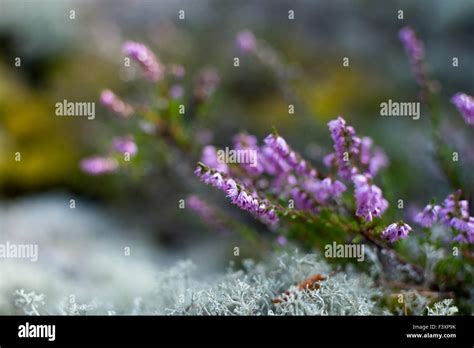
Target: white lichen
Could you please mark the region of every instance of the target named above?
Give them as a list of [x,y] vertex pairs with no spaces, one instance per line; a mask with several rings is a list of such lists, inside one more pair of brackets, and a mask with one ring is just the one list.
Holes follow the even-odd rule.
[[40,315],[40,309],[44,306],[45,302],[45,294],[38,294],[33,291],[27,292],[23,289],[19,289],[14,291],[14,305],[19,309],[26,315]]
[[450,316],[454,315],[458,312],[458,308],[454,305],[453,304],[453,299],[444,299],[444,300],[434,303],[432,307],[427,307],[427,315],[430,316]]
[[[56,314],[66,315],[109,314],[208,315],[363,315],[380,314],[375,301],[380,292],[371,282],[369,278],[351,271],[351,275],[340,272],[332,274],[329,266],[315,255],[301,255],[297,251],[293,254],[271,255],[259,263],[248,260],[243,263],[242,269],[231,268],[224,274],[206,279],[196,276],[196,267],[189,261],[180,262],[175,266],[158,272],[156,288],[145,298],[137,297],[127,306],[113,304],[95,299],[90,300],[87,304],[78,304],[75,295],[71,295],[56,304]],[[20,291],[19,306],[25,314],[48,314],[40,311],[40,304],[44,303],[44,296]],[[300,283],[317,274],[321,279],[316,286],[302,288]]]

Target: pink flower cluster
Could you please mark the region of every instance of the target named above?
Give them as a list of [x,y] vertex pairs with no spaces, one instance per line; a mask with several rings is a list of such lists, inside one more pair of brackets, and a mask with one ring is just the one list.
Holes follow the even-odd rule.
[[204,220],[208,222],[212,222],[215,218],[213,210],[209,206],[209,205],[196,195],[192,195],[188,197],[187,196],[186,202],[189,207],[201,216]]
[[128,118],[133,112],[133,107],[123,101],[115,95],[112,91],[108,90],[104,90],[101,94],[100,99],[101,103],[116,114],[124,118]]
[[254,35],[251,31],[247,30],[246,30],[239,32],[236,37],[236,45],[238,49],[240,52],[245,54],[247,53],[251,53],[255,51],[257,47],[257,43],[256,39]]
[[341,116],[336,119],[329,122],[328,125],[334,145],[335,152],[325,157],[325,161],[326,165],[333,166],[337,168],[339,174],[343,179],[352,180],[355,189],[354,192],[357,206],[356,215],[363,218],[367,221],[372,221],[373,218],[381,216],[388,206],[388,202],[383,197],[382,191],[379,187],[372,183],[372,179],[378,172],[382,168],[388,164],[388,160],[385,154],[381,149],[373,147],[373,140],[368,137],[359,138],[356,134],[354,128],[347,125],[345,120]]
[[80,166],[83,171],[90,175],[99,175],[109,173],[115,171],[118,167],[118,162],[113,158],[97,156],[86,158],[81,161]]
[[208,145],[203,148],[201,162],[208,166],[208,167],[216,169],[216,170],[224,173],[227,174],[229,173],[229,169],[226,163],[218,161],[217,151],[215,147],[211,145]]
[[356,215],[363,218],[367,221],[372,221],[373,217],[380,217],[388,207],[388,202],[383,197],[381,189],[377,186],[371,183],[371,177],[368,175],[363,175],[359,174],[359,175],[354,176],[353,180],[355,188],[355,198],[357,206]]
[[[240,167],[244,169],[249,176],[260,183],[267,181],[259,176],[265,173],[274,179],[268,182],[266,187],[283,199],[293,199],[297,209],[318,212],[319,206],[326,203],[331,199],[337,199],[346,190],[346,186],[340,181],[330,178],[318,178],[318,171],[313,167],[291,148],[281,136],[272,133],[266,137],[262,146],[258,145],[257,138],[248,134],[237,134],[234,138],[234,149],[241,151],[253,151],[257,158],[254,164],[240,163]],[[205,164],[216,169],[217,164],[215,148],[211,153],[205,146],[202,159]],[[226,173],[237,177],[240,172],[230,169]],[[240,179],[247,184],[250,180],[249,185],[253,185],[252,180],[247,177]]]
[[271,148],[279,161],[285,163],[288,170],[290,169],[294,170],[297,174],[309,177],[310,178],[315,178],[317,175],[317,170],[313,168],[303,159],[294,151],[290,148],[284,139],[277,135],[271,134],[266,137],[264,141],[267,147]]
[[474,98],[471,96],[464,93],[457,93],[452,97],[451,101],[462,115],[466,123],[474,126]]
[[345,120],[341,117],[329,122],[328,125],[334,145],[335,152],[325,157],[325,164],[328,166],[336,166],[339,174],[344,179],[349,180],[355,175],[361,173],[369,174],[374,177],[380,169],[388,165],[388,160],[384,152],[380,149],[373,146],[373,140],[368,137],[359,138],[356,134],[354,128],[347,125]]
[[231,178],[226,178],[225,174],[213,169],[211,169],[201,163],[195,171],[195,175],[199,177],[204,183],[215,187],[225,192],[227,197],[230,198],[231,203],[237,205],[238,207],[251,213],[257,218],[263,222],[271,226],[278,224],[278,218],[275,207],[267,200],[260,198],[256,192],[251,192],[242,184]]
[[298,209],[310,211],[318,213],[320,206],[326,204],[331,199],[338,199],[346,190],[346,186],[341,182],[328,177],[321,180],[317,179],[311,180],[307,180],[300,186],[295,185],[291,190],[291,195],[295,202],[295,205]]
[[[262,146],[258,145],[257,138],[248,134],[239,134],[234,137],[234,148],[241,151],[254,151],[257,155],[257,162],[252,166],[246,163],[241,163],[240,167],[249,175],[240,179],[249,187],[258,186],[264,188],[281,199],[292,199],[297,209],[318,213],[321,207],[338,199],[347,189],[346,185],[335,178],[329,177],[322,177],[314,167],[289,146],[285,139],[276,134],[271,134],[266,137]],[[335,152],[334,157],[340,159],[338,166],[341,177],[351,179],[355,186],[355,197],[357,205],[356,215],[370,221],[375,217],[381,216],[388,206],[388,202],[383,198],[382,191],[372,181],[371,172],[375,173],[387,163],[385,155],[380,149],[373,149],[373,141],[369,138],[361,139],[355,136],[354,128],[346,125],[344,118],[340,117],[336,120],[331,121],[329,125],[335,145]],[[211,146],[205,146],[203,153],[202,161],[208,166],[233,177],[239,177],[242,173],[232,167],[218,162],[215,148]],[[352,149],[353,163],[348,164],[342,159],[347,148]]]
[[474,243],[474,217],[470,216],[469,211],[469,205],[467,200],[461,200],[461,191],[456,191],[448,196],[441,205],[428,204],[422,211],[415,215],[414,221],[424,227],[430,227],[435,223],[439,221],[448,227],[452,228],[457,233],[453,240],[462,243]]
[[[113,154],[108,156],[95,156],[86,158],[82,160],[80,164],[81,170],[87,174],[92,175],[98,175],[105,174],[113,172],[117,170],[119,166],[117,159],[113,157]],[[132,136],[128,135],[123,137],[115,137],[112,141],[112,150],[121,154],[132,156],[136,155],[138,151],[138,147],[134,141]]]
[[409,27],[403,27],[399,32],[399,37],[405,49],[407,55],[410,61],[411,66],[417,82],[420,86],[424,87],[428,81],[427,76],[423,62],[424,58],[424,49],[422,41],[418,39],[414,31]]
[[[258,146],[258,142],[256,137],[252,135],[244,133],[240,133],[234,136],[233,141],[234,149],[240,151],[245,154],[247,158],[255,157],[253,163],[241,163],[242,168],[250,175],[256,176],[262,174],[265,170],[263,163],[259,162],[259,158],[258,154],[260,150]],[[256,156],[253,154],[257,154]]]
[[414,218],[415,222],[416,222],[423,227],[428,228],[432,227],[432,226],[438,219],[439,213],[441,209],[442,208],[438,205],[428,204],[422,211],[416,214]]
[[127,154],[131,156],[133,156],[137,154],[138,150],[138,148],[131,135],[126,136],[122,137],[117,137],[112,140],[112,145],[114,150],[122,154]]
[[335,152],[332,156],[336,163],[339,175],[346,180],[350,180],[353,175],[357,174],[357,168],[354,160],[360,153],[360,146],[361,142],[360,138],[356,136],[354,128],[346,125],[346,122],[341,116],[336,119],[329,122],[328,125],[334,145]]
[[153,52],[146,46],[140,43],[131,41],[128,41],[123,44],[122,48],[122,52],[127,56],[133,59],[138,62],[142,69],[145,75],[150,81],[155,82],[164,79],[165,68],[157,58]]
[[401,239],[405,239],[409,234],[412,230],[412,229],[408,224],[401,222],[396,222],[398,223],[393,223],[388,226],[382,233],[382,237],[392,243],[397,241]]

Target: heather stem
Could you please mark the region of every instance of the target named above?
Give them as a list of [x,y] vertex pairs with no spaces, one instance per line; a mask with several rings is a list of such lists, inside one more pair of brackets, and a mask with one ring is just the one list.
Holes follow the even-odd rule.
[[455,190],[464,187],[458,171],[453,165],[452,160],[450,161],[448,157],[453,154],[453,149],[447,144],[443,140],[441,133],[441,118],[439,100],[439,95],[433,92],[428,95],[427,106],[430,111],[431,117],[431,134],[435,147],[435,157],[443,173],[450,184],[451,188]]
[[[415,273],[416,273],[418,280],[423,280],[424,276],[424,273],[422,268],[406,260],[394,250],[390,248],[381,241],[374,237],[371,232],[373,230],[370,228],[366,228],[359,225],[358,228],[354,228],[338,219],[328,220],[333,226],[339,227],[356,235],[362,235],[368,242],[376,247],[380,251],[384,251],[388,254],[392,256],[402,265],[407,267]],[[309,218],[306,214],[303,214],[297,211],[292,217],[300,219],[309,223],[313,223],[313,219]]]

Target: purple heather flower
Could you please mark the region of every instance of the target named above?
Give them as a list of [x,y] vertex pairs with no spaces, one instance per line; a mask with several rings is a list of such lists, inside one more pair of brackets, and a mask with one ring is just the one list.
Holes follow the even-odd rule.
[[360,144],[360,160],[361,164],[367,167],[367,171],[370,175],[375,176],[381,168],[387,167],[388,163],[388,159],[384,152],[379,148],[373,148],[373,140],[369,137],[362,137]]
[[474,243],[474,239],[471,240],[473,241],[469,241],[464,234],[461,233],[459,234],[453,238],[453,241],[462,244],[470,243]]
[[355,196],[357,207],[356,215],[360,217],[364,217],[366,221],[372,221],[373,217],[381,216],[388,207],[388,202],[383,197],[381,189],[375,185],[370,183],[370,176],[358,174],[354,176],[353,179],[355,187]]
[[346,190],[346,186],[341,182],[337,180],[333,180],[328,177],[322,180],[309,180],[305,183],[305,187],[314,195],[317,201],[321,204],[325,203],[330,198],[334,199],[340,197],[341,194]]
[[129,117],[133,112],[133,108],[129,105],[124,102],[119,98],[110,90],[104,90],[101,94],[100,99],[101,103],[106,107],[118,115],[125,118]]
[[295,203],[295,207],[300,210],[304,210],[308,211],[317,212],[317,207],[318,203],[309,193],[304,190],[298,187],[293,187],[291,190],[291,196]]
[[238,196],[239,192],[236,182],[232,179],[228,179],[225,184],[225,191],[228,197],[232,199],[233,199]]
[[271,226],[275,226],[279,221],[278,217],[274,209],[270,209],[267,211],[262,211],[261,208],[259,208],[260,214],[259,218],[266,224]]
[[139,63],[146,77],[150,80],[154,82],[164,79],[164,67],[154,54],[149,48],[139,42],[128,41],[123,44],[122,49],[123,53],[133,59]]
[[209,177],[209,184],[217,188],[223,188],[225,184],[225,182],[221,174],[222,173],[217,172],[212,174]]
[[465,231],[466,241],[466,243],[474,244],[474,217],[471,217],[470,216],[468,225]]
[[463,244],[469,243],[470,244],[474,244],[474,220],[472,220],[469,224],[468,230],[465,233],[464,231],[456,235],[453,239],[453,241]]
[[363,137],[361,138],[360,157],[360,162],[365,165],[369,165],[371,158],[371,151],[373,144],[373,140],[369,137]]
[[453,229],[457,230],[458,234],[453,240],[462,243],[474,243],[474,217],[454,217],[450,220],[449,224]]
[[424,49],[423,44],[417,37],[414,31],[409,27],[403,27],[399,32],[399,37],[410,59],[414,61],[419,61],[424,59]]
[[271,134],[264,139],[265,144],[273,149],[278,153],[283,156],[287,156],[289,153],[289,149],[288,145],[284,139],[282,137]]
[[172,75],[177,78],[180,79],[184,77],[185,75],[185,68],[181,65],[177,64],[173,64],[170,69]]
[[268,146],[263,146],[260,151],[261,155],[259,158],[259,163],[261,163],[266,173],[277,176],[283,173],[287,173],[291,169],[287,163],[276,150]]
[[195,195],[191,195],[186,198],[186,205],[201,218],[204,222],[220,232],[226,233],[228,230],[223,220],[219,214],[219,211],[212,206],[207,203],[206,201]]
[[210,145],[208,145],[203,148],[201,160],[205,165],[211,168],[213,168],[219,171],[227,174],[229,171],[227,164],[218,160],[217,151],[215,147]]
[[451,101],[462,115],[466,123],[470,125],[474,125],[474,98],[471,96],[464,93],[459,92],[452,97]]
[[469,217],[469,213],[468,202],[465,200],[460,200],[461,192],[459,190],[454,193],[450,194],[444,201],[440,210],[439,214],[443,223],[448,226],[450,226],[450,222],[453,217],[460,217],[465,219]]
[[424,62],[424,55],[425,57],[424,49],[422,41],[418,39],[414,31],[409,27],[403,27],[399,32],[399,38],[403,45],[407,55],[410,61],[412,71],[415,76],[417,82],[419,86],[423,87],[427,87],[428,89],[432,89],[436,87],[430,80],[425,68]]
[[435,205],[429,204],[423,209],[423,211],[416,214],[414,218],[415,222],[416,222],[423,227],[427,228],[432,227],[433,224],[437,221],[439,212],[441,208],[439,205]]
[[81,169],[86,173],[90,175],[99,175],[112,172],[116,170],[118,166],[118,164],[116,160],[112,158],[108,158],[96,156],[95,157],[91,157],[83,159],[80,164]]
[[251,163],[241,163],[241,166],[251,175],[260,175],[264,170],[264,166],[259,162],[260,156],[261,158],[260,150],[257,143],[257,139],[255,136],[243,133],[241,133],[234,136],[233,139],[234,149],[241,151],[246,152],[246,157],[250,159]]
[[457,232],[457,234],[453,239],[453,241],[461,243],[474,243],[474,217],[469,216],[469,206],[467,200],[461,200],[461,191],[459,190],[447,196],[439,208],[438,214],[439,218],[446,226],[451,228]]
[[336,158],[335,153],[331,153],[323,157],[323,162],[326,166],[326,167],[330,168],[334,166],[336,162]]
[[380,149],[376,148],[369,162],[368,168],[368,172],[370,175],[375,176],[380,170],[388,165],[388,159],[385,153]]
[[112,144],[114,150],[120,153],[125,154],[129,154],[130,156],[134,156],[138,151],[138,147],[134,141],[132,136],[127,136],[123,137],[117,137],[113,139]]
[[223,174],[215,170],[205,169],[199,166],[195,171],[194,174],[200,178],[205,184],[210,185],[222,190],[225,190],[226,186],[226,182],[224,179]]
[[169,91],[169,94],[172,99],[178,99],[182,98],[184,94],[184,90],[182,86],[178,84],[172,85]]
[[213,169],[205,168],[201,165],[195,170],[195,174],[205,183],[220,189],[225,192],[227,197],[230,198],[231,203],[236,205],[243,210],[248,211],[263,222],[272,226],[278,222],[278,217],[273,206],[268,202],[262,199],[255,193],[251,192],[240,183],[239,184],[232,178],[225,179],[225,174],[219,172]]
[[327,178],[322,181],[324,181],[328,179],[330,182],[330,191],[333,197],[338,197],[346,190],[346,186],[341,182],[337,180],[332,181],[331,179]]
[[338,118],[329,122],[328,125],[334,145],[335,155],[336,156],[339,175],[346,180],[350,179],[353,175],[357,174],[358,170],[351,161],[356,156],[360,156],[360,151],[361,139],[356,136],[354,128],[346,125],[346,121],[340,116]]
[[281,235],[279,235],[276,239],[276,243],[281,246],[285,246],[288,242],[288,241],[285,236]]
[[473,233],[474,231],[474,221],[471,217],[467,219],[460,218],[458,217],[453,217],[450,222],[450,226],[460,231],[468,233]]
[[207,176],[205,177],[207,178],[204,182],[219,189],[223,189],[225,186],[225,182],[221,173],[217,172],[210,174]]
[[418,39],[414,30],[409,27],[403,27],[399,32],[399,38],[403,45],[412,65],[412,67],[419,83],[423,81],[418,79],[422,76],[419,76],[420,71],[418,70],[424,58],[424,50],[423,43]]
[[401,222],[397,222],[399,223],[393,223],[388,226],[382,233],[382,237],[392,243],[398,241],[398,240],[406,238],[411,231],[412,231],[412,229],[408,224]]
[[236,134],[233,138],[234,147],[237,149],[242,149],[249,148],[254,149],[258,147],[258,142],[256,137],[252,135],[244,133],[238,133],[240,134]]
[[245,210],[251,210],[252,204],[252,196],[245,191],[241,190],[238,195],[233,197],[232,199],[232,203],[236,204],[236,205]]
[[244,30],[244,31],[239,32],[236,37],[236,45],[240,52],[244,53],[244,54],[253,52],[256,50],[257,46],[256,38],[252,32],[248,30]]
[[203,220],[209,223],[209,222],[213,222],[215,219],[214,213],[212,209],[207,203],[197,196],[193,195],[192,195],[188,197],[187,196],[186,202],[189,207],[203,218]]
[[334,153],[325,156],[324,161],[325,165],[329,167],[336,167],[340,176],[347,180],[353,176],[360,173],[364,173],[375,176],[381,168],[387,166],[388,160],[384,152],[379,148],[373,146],[373,140],[368,137],[360,138],[356,136],[354,128],[346,125],[346,121],[341,117],[338,118],[329,122],[328,125],[334,145]]
[[452,217],[455,212],[456,204],[457,199],[458,201],[457,193],[449,194],[443,202],[442,207],[439,212],[439,217],[440,215],[441,220],[444,224],[449,226],[449,223]]
[[273,159],[278,162],[281,168],[284,172],[291,169],[295,170],[299,174],[310,178],[314,178],[318,175],[316,169],[312,168],[308,162],[303,159],[295,152],[290,148],[285,140],[281,136],[270,134],[264,140],[266,146],[264,147],[272,150],[269,152],[273,154]]

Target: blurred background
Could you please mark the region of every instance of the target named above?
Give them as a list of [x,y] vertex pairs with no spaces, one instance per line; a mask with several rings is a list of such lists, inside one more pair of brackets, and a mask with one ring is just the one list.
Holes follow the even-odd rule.
[[[423,107],[420,119],[379,117],[380,103],[389,99],[396,101],[417,101],[418,87],[411,73],[408,60],[398,38],[398,29],[409,24],[424,42],[430,71],[441,84],[443,128],[446,139],[458,150],[466,182],[474,183],[472,132],[448,100],[455,92],[462,91],[472,95],[474,90],[474,2],[470,0],[367,1],[243,0],[152,0],[68,1],[0,0],[0,235],[1,239],[39,241],[54,229],[51,240],[63,240],[51,253],[64,252],[66,246],[96,230],[98,236],[118,233],[128,241],[117,245],[117,252],[130,243],[140,243],[161,253],[167,261],[176,255],[193,257],[210,268],[224,268],[239,237],[218,235],[189,211],[177,209],[178,201],[192,193],[197,181],[189,172],[189,185],[157,156],[155,171],[145,177],[126,177],[122,174],[91,178],[80,171],[80,159],[103,151],[113,136],[126,132],[127,123],[117,121],[99,103],[100,92],[108,87],[129,102],[139,102],[151,94],[150,84],[130,77],[123,69],[122,43],[129,39],[147,44],[164,62],[182,64],[186,68],[185,96],[189,94],[200,68],[215,67],[221,82],[199,123],[209,130],[210,142],[221,147],[230,146],[233,134],[244,130],[263,138],[275,126],[291,145],[307,158],[317,163],[332,147],[326,123],[341,114],[362,135],[371,136],[387,153],[391,163],[382,176],[383,182],[393,188],[385,193],[392,202],[402,198],[408,207],[421,207],[434,196],[441,200],[451,190],[431,156],[432,146],[429,140],[429,116]],[[290,115],[281,82],[269,66],[252,57],[241,55],[235,46],[235,35],[242,30],[251,30],[292,73],[285,86],[298,101],[294,115]],[[96,119],[55,117],[55,104],[64,100],[96,102]],[[72,218],[69,199],[75,199],[81,217]],[[233,57],[240,57],[240,67],[233,67]],[[459,67],[452,67],[452,57],[459,57]],[[288,10],[294,10],[295,20],[288,20]],[[178,19],[179,10],[185,10],[185,20]],[[14,161],[16,152],[21,152],[22,162]],[[349,67],[342,66],[344,56],[349,58]],[[404,19],[398,19],[398,10],[403,10]],[[15,66],[16,57],[21,57],[21,66]],[[94,233],[90,239],[100,243]],[[71,10],[75,11],[75,19],[70,18]],[[85,223],[89,218],[94,227]]]

